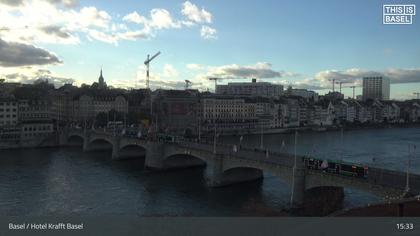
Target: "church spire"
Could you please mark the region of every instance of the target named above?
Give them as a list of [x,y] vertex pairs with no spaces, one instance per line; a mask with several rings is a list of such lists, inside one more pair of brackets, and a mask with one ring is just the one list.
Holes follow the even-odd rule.
[[103,77],[102,71],[102,67],[101,67],[99,80],[98,81],[99,88],[106,88],[107,86]]

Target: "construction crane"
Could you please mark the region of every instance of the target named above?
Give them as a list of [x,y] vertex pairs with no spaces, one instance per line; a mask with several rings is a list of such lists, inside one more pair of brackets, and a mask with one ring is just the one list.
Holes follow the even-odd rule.
[[154,55],[155,56],[150,57],[150,56],[148,53],[146,61],[143,63],[146,65],[147,71],[146,86],[147,89],[149,89],[149,76],[150,62],[158,56],[159,56],[161,52],[159,50],[159,52]]
[[414,92],[413,94],[417,96],[417,100],[418,99],[420,98],[420,93],[418,92]]
[[340,93],[342,93],[342,84],[349,83],[349,82],[338,81],[338,82],[335,83],[338,84],[339,84]]
[[329,79],[328,81],[332,82],[332,90],[334,93],[335,89],[335,85],[336,81],[335,83],[336,79]]
[[216,94],[217,81],[219,80],[223,80],[220,78],[212,77],[210,78],[209,79],[209,80],[213,80],[215,84],[215,90],[214,90]]
[[188,90],[190,85],[192,84],[192,82],[188,80],[185,80],[185,90]]
[[349,87],[353,89],[353,99],[355,99],[355,90],[356,86],[351,86]]

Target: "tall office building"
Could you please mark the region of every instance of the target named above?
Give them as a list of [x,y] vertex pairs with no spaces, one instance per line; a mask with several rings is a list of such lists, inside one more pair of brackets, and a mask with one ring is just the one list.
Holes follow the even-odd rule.
[[380,76],[376,77],[364,77],[363,80],[363,100],[371,99],[388,100],[390,99],[390,82],[389,78],[384,78]]

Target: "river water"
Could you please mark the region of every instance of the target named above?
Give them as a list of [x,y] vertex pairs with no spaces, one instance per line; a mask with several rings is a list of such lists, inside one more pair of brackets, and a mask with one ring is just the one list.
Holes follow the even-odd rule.
[[[281,214],[282,209],[287,207],[290,197],[290,187],[280,179],[267,172],[263,181],[252,182],[221,188],[207,188],[202,176],[203,168],[186,169],[164,172],[155,172],[144,169],[144,158],[132,160],[111,161],[111,152],[95,152],[83,153],[80,148],[0,150],[0,215],[7,216],[81,215],[94,216],[117,215],[158,216],[256,216]],[[403,129],[363,130],[345,132],[341,140],[341,132],[315,133],[306,133],[298,134],[298,153],[303,154],[313,153],[323,158],[341,158],[347,161],[353,161],[392,169],[405,170],[409,144],[420,144],[420,129],[416,128]],[[294,152],[294,135],[264,135],[264,147],[280,151]],[[378,200],[375,196],[352,189],[345,189],[345,207],[361,206]],[[260,135],[245,136],[242,145],[253,146],[260,146]],[[419,163],[419,154],[418,150],[412,156],[412,171],[420,173]],[[224,137],[223,143],[239,143],[238,137]]]

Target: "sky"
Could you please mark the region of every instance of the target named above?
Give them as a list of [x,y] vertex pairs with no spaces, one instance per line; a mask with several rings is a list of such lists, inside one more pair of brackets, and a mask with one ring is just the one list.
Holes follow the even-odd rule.
[[160,51],[160,55],[151,62],[150,83],[152,88],[183,89],[185,80],[191,80],[192,88],[214,91],[214,84],[208,77],[221,77],[220,84],[249,81],[253,78],[282,85],[314,90],[322,94],[332,90],[331,78],[343,82],[343,94],[352,97],[352,86],[357,86],[356,95],[361,94],[361,79],[365,76],[383,76],[391,79],[391,99],[406,99],[415,98],[414,92],[420,92],[420,16],[413,16],[413,25],[383,25],[382,20],[383,4],[416,4],[416,1],[355,0],[351,1],[326,0],[322,1],[284,0],[231,0],[227,1],[205,0],[124,0],[115,1],[73,0],[0,0],[0,77],[10,82],[31,82],[41,78],[54,82],[57,86],[71,82],[76,85],[91,84],[97,80],[101,69],[108,85],[127,88],[144,88],[146,75],[144,62],[148,54],[152,55]]

